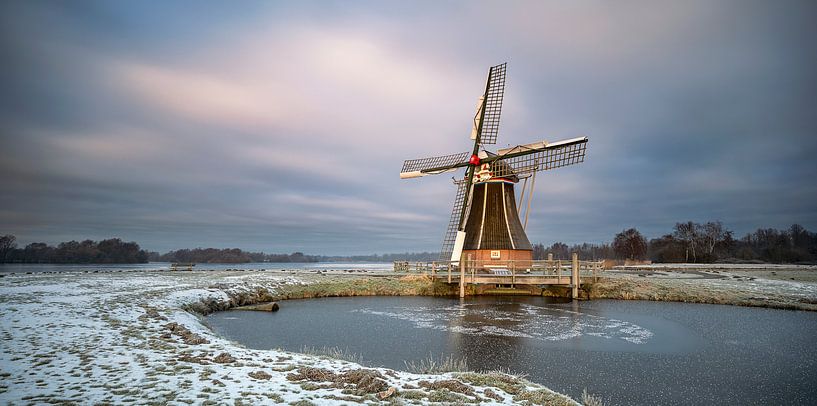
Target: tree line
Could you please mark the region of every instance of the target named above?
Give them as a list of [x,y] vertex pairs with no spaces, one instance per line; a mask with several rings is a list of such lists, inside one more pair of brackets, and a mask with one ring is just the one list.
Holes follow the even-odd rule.
[[306,255],[300,252],[296,252],[289,254],[266,254],[262,252],[246,252],[236,248],[223,249],[211,248],[198,248],[194,249],[182,249],[168,252],[164,254],[155,253],[151,253],[150,260],[154,262],[173,262],[196,263],[238,263],[261,262],[281,262],[285,263],[300,262],[317,262],[321,259],[317,256]]
[[29,244],[22,248],[17,248],[16,237],[12,235],[2,235],[0,239],[0,262],[26,263],[148,263],[149,252],[142,250],[136,242],[125,242],[118,238],[107,239],[99,241],[85,240],[80,242],[76,241],[63,242],[54,247],[44,243],[38,242]]
[[812,263],[817,261],[817,233],[811,232],[796,223],[787,229],[760,228],[739,238],[735,238],[733,232],[725,227],[721,221],[713,221],[702,223],[689,221],[675,224],[671,233],[648,240],[635,228],[626,229],[615,235],[612,243],[593,244],[587,243],[570,246],[560,242],[547,247],[540,243],[533,245],[533,259],[546,259],[550,252],[557,259],[569,259],[573,252],[577,252],[582,259],[614,259],[649,260],[660,263],[760,262],[779,263]]
[[1,235],[0,240],[0,263],[137,263],[160,262],[201,263],[236,263],[267,262],[278,263],[355,261],[388,262],[396,260],[428,261],[437,259],[439,254],[428,252],[392,254],[381,254],[346,256],[307,255],[301,252],[274,254],[267,254],[263,252],[250,252],[235,248],[220,249],[216,248],[201,248],[172,250],[164,254],[143,250],[136,242],[125,242],[117,238],[104,240],[97,242],[92,240],[63,242],[54,247],[44,243],[31,243],[22,248],[17,248],[16,237],[12,235]]
[[[577,252],[580,258],[589,260],[614,259],[649,260],[660,263],[762,262],[779,263],[817,263],[817,234],[795,223],[787,229],[760,228],[739,238],[719,221],[700,223],[689,221],[675,224],[671,233],[648,240],[635,228],[626,229],[614,236],[612,243],[586,243],[569,246],[561,242],[546,246],[541,243],[533,244],[533,259],[546,259],[549,253],[556,259],[570,259],[572,253]],[[42,243],[31,243],[22,248],[17,247],[15,235],[2,235],[0,239],[0,262],[25,263],[145,263],[149,261],[161,262],[225,263],[273,262],[286,263],[299,262],[360,261],[389,262],[394,260],[427,261],[437,260],[439,254],[434,252],[340,256],[308,255],[298,252],[287,254],[268,254],[261,252],[248,252],[235,248],[226,249],[202,248],[173,250],[163,254],[145,251],[135,242],[125,242],[118,238],[95,241],[90,240],[65,242],[52,246]]]

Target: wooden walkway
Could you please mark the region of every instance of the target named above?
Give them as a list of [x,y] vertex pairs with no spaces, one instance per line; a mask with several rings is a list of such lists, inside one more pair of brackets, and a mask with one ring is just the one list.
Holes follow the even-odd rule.
[[465,297],[466,285],[508,285],[512,287],[519,285],[536,285],[563,286],[571,288],[571,297],[578,298],[578,290],[582,282],[597,280],[598,274],[603,268],[603,261],[579,261],[577,254],[573,254],[572,261],[554,260],[550,254],[548,260],[518,261],[479,261],[467,259],[460,261],[413,262],[403,261],[394,261],[394,272],[423,273],[450,284],[459,284],[461,297]]

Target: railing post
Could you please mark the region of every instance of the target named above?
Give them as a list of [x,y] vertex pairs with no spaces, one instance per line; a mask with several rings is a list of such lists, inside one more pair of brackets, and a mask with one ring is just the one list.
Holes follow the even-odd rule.
[[579,267],[578,254],[573,252],[572,259],[572,273],[571,277],[572,293],[572,298],[577,300],[578,296],[578,291],[580,282],[579,277]]
[[548,272],[553,265],[553,255],[552,253],[548,253],[547,264],[548,265],[545,268]]
[[467,259],[467,261],[463,264],[461,260],[460,269],[460,279],[459,284],[460,292],[460,298],[464,298],[465,296],[465,275],[466,269],[465,269],[471,261],[471,254],[468,254]]

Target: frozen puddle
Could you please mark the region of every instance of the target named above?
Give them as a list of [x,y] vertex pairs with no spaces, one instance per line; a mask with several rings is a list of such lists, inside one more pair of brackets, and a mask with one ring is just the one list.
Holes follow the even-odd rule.
[[633,323],[557,307],[546,307],[508,302],[488,304],[470,303],[441,307],[391,307],[374,309],[368,307],[350,311],[386,318],[408,321],[417,329],[432,329],[463,334],[529,338],[550,341],[562,341],[584,336],[590,336],[624,341],[636,344],[643,344],[654,335],[650,330]]

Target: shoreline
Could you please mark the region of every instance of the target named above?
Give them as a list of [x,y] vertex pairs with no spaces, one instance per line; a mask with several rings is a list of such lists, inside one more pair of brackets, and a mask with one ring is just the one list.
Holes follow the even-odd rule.
[[393,289],[422,288],[422,283],[375,278],[364,281],[357,277],[316,274],[292,275],[273,272],[169,272],[81,274],[16,275],[0,279],[0,339],[5,340],[0,352],[0,403],[126,403],[133,402],[219,404],[248,402],[254,404],[334,404],[393,402],[513,404],[526,401],[536,404],[579,405],[575,400],[522,378],[502,373],[449,372],[440,374],[422,374],[362,366],[356,363],[322,356],[277,350],[252,350],[219,336],[207,327],[195,311],[224,309],[281,295],[300,298],[314,290],[334,289],[329,293],[394,293]]
[[[728,271],[674,270],[644,271],[630,274],[625,270],[606,271],[601,274],[598,282],[583,284],[579,292],[582,300],[604,299],[619,300],[638,300],[727,305],[788,310],[817,311],[817,282],[817,268],[811,267],[806,269],[790,270],[776,268],[759,271],[755,270],[733,269]],[[357,282],[351,285],[348,280],[328,281],[290,289],[268,298],[265,302],[304,298],[384,295],[457,296],[457,286],[434,281],[421,274],[379,276],[356,275]],[[544,289],[542,295],[554,297],[569,297],[566,288]],[[258,304],[263,302],[253,302],[244,305]],[[200,309],[206,314],[211,311]]]
[[[567,405],[579,404],[570,398],[515,376],[450,372],[440,375],[424,375],[379,368],[370,368],[338,359],[279,350],[252,350],[218,336],[202,323],[201,314],[271,301],[300,298],[372,295],[408,295],[453,296],[452,287],[424,276],[387,273],[332,271],[198,271],[187,272],[145,271],[84,273],[78,272],[15,274],[0,278],[0,358],[0,402],[20,403],[31,402],[124,403],[135,401],[162,403],[233,403],[236,399],[257,403],[286,403],[304,401],[319,403],[378,402],[383,391],[384,402],[418,400],[425,403],[481,401],[493,404],[515,404],[528,399]],[[815,271],[792,270],[800,282],[779,269],[771,280],[754,271],[735,270],[709,275],[670,271],[629,273],[615,270],[603,272],[601,281],[582,290],[588,297],[602,299],[635,299],[760,306],[814,311],[817,306],[817,283],[809,282]]]

